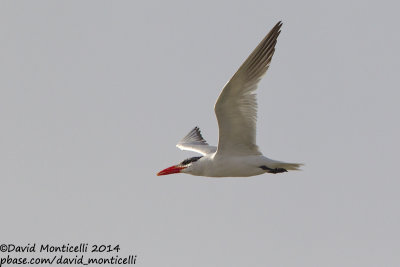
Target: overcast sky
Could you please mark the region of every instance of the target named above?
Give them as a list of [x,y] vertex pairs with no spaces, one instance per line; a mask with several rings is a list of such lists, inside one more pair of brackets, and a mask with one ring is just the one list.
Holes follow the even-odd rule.
[[[325,266],[400,266],[399,164],[400,134],[399,113],[400,26],[399,5],[394,1],[189,1],[0,1],[0,188],[1,214],[0,243],[103,244],[121,244],[120,255],[137,254],[137,266]],[[267,157],[279,160],[305,163],[303,171],[243,178],[213,179],[182,174],[157,177],[156,172],[195,154],[178,150],[174,145],[195,126],[199,126],[209,144],[217,144],[218,130],[213,107],[222,87],[258,43],[280,19],[284,23],[270,68],[259,86],[257,143]]]

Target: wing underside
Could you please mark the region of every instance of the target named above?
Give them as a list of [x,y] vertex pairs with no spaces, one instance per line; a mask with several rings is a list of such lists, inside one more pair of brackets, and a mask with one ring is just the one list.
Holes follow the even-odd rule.
[[214,146],[210,146],[202,136],[199,128],[197,127],[196,127],[190,131],[182,140],[180,140],[176,146],[182,150],[184,150],[193,151],[201,154],[204,155],[210,154],[215,152],[217,148]]
[[256,142],[257,101],[255,92],[259,81],[267,71],[274,53],[275,47],[282,23],[278,22],[274,27],[255,49],[228,82],[223,89],[215,105],[215,111],[219,127],[219,139],[217,155],[226,154],[224,153],[243,155],[261,155]]

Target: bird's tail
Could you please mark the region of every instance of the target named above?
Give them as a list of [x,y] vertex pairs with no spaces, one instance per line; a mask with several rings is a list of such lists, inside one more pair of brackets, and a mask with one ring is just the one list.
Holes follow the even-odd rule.
[[272,168],[282,168],[286,170],[295,170],[300,171],[301,169],[299,168],[305,164],[299,163],[289,163],[277,161],[273,161],[275,162],[269,164],[269,167]]
[[299,171],[301,166],[305,164],[299,163],[280,163],[278,168],[283,168],[287,170],[295,170]]

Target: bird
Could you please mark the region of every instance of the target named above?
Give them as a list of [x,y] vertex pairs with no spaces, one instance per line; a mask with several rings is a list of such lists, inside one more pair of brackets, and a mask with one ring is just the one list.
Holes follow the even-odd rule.
[[274,174],[282,173],[292,170],[300,170],[302,163],[289,163],[268,158],[261,153],[256,143],[257,98],[255,92],[261,79],[269,68],[276,44],[281,31],[282,23],[280,20],[262,40],[223,88],[215,104],[214,109],[219,126],[218,147],[209,145],[203,137],[200,130],[197,126],[188,133],[176,146],[182,150],[192,151],[201,154],[201,156],[192,157],[184,160],[180,163],[167,168],[157,173],[158,176],[180,173],[209,177],[249,177],[267,173]]

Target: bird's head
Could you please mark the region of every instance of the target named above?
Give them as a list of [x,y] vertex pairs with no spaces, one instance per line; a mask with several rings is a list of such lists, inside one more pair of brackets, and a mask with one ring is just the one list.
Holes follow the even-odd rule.
[[157,172],[157,176],[172,174],[177,173],[191,173],[192,171],[195,167],[196,163],[201,157],[202,156],[198,157],[195,157],[189,158],[176,165],[174,165],[163,170],[158,173]]

